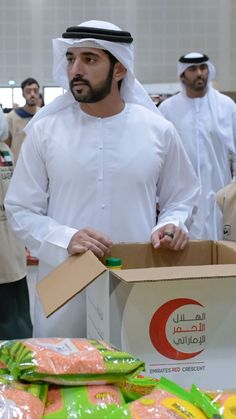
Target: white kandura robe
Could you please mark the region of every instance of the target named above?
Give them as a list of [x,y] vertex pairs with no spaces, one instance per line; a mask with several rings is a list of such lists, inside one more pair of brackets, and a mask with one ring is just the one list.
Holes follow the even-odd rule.
[[4,113],[3,112],[2,108],[0,106],[0,141],[5,141],[7,139],[8,135],[8,125],[6,117]]
[[177,94],[163,101],[159,108],[163,115],[174,124],[181,138],[185,149],[193,165],[200,182],[201,189],[199,207],[190,230],[190,237],[193,239],[207,239],[218,240],[223,238],[222,215],[216,201],[216,192],[232,180],[229,161],[229,152],[235,153],[236,135],[236,104],[228,97],[220,93],[215,89],[210,86],[208,92],[204,97],[194,99],[187,97],[184,91]]
[[[156,196],[158,195],[162,211],[159,218],[159,226],[171,222],[180,226],[189,225],[193,208],[197,205],[199,188],[198,181],[191,164],[182,147],[175,128],[161,116],[139,105],[127,104],[122,112],[112,117],[98,118],[87,115],[80,110],[80,105],[76,102],[54,115],[47,116],[35,123],[30,130],[23,145],[8,192],[5,204],[9,219],[14,229],[23,239],[32,253],[40,259],[38,281],[68,257],[67,248],[72,235],[78,230],[87,226],[107,233],[114,243],[123,242],[149,242],[152,229],[156,226]],[[84,294],[81,293],[46,320],[37,298],[35,306],[34,336],[86,336]]]

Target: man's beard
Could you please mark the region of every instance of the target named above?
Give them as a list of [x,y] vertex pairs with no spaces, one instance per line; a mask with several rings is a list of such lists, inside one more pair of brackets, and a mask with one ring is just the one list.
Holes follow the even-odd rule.
[[[76,101],[83,103],[95,103],[102,100],[103,99],[110,93],[112,85],[113,75],[113,70],[114,66],[112,64],[106,79],[99,84],[95,86],[92,86],[89,81],[80,76],[73,78],[70,82],[70,89]],[[74,85],[76,89],[80,89],[78,88],[80,87],[75,85],[79,82],[81,82],[88,86],[87,92],[85,93],[80,93],[76,90],[73,89]]]
[[[192,90],[196,91],[200,91],[200,92],[205,90],[207,86],[207,79],[204,79],[200,78],[198,79],[189,86]],[[197,84],[197,81],[200,80],[204,82],[200,85]]]

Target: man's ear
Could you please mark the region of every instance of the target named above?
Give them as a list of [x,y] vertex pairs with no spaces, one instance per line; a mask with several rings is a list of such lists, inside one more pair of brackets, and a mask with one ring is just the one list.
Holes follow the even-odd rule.
[[127,71],[125,67],[120,62],[116,62],[114,68],[113,76],[115,81],[118,82],[124,78],[126,74]]

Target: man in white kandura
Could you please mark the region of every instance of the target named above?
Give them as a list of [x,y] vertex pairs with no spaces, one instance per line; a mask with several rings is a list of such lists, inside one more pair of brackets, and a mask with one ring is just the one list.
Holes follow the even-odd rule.
[[[177,251],[184,248],[188,240],[188,229],[198,202],[199,185],[191,164],[182,146],[174,126],[163,118],[134,75],[132,37],[129,33],[110,23],[98,21],[89,21],[75,27],[68,28],[61,38],[54,40],[54,77],[57,83],[69,91],[40,110],[27,127],[27,133],[5,203],[9,219],[14,229],[23,239],[34,256],[39,258],[39,280],[70,255],[83,253],[89,249],[100,258],[110,249],[113,243],[124,242],[152,242],[154,248],[167,247]],[[34,336],[51,336],[86,337],[86,327],[85,292],[82,292],[46,320],[38,297],[35,302]],[[160,211],[159,220],[156,226],[156,200],[159,196]]]
[[216,192],[232,181],[232,175],[231,164],[234,168],[235,162],[231,163],[231,159],[235,160],[236,132],[236,106],[232,99],[221,93],[210,85],[215,76],[215,68],[207,56],[198,52],[190,53],[180,57],[178,64],[178,76],[181,82],[182,91],[168,99],[164,100],[158,108],[168,120],[174,124],[181,138],[184,147],[193,165],[200,182],[200,198],[199,207],[190,230],[190,238],[195,239],[205,239],[218,240],[223,238],[222,214],[217,205],[216,198]]

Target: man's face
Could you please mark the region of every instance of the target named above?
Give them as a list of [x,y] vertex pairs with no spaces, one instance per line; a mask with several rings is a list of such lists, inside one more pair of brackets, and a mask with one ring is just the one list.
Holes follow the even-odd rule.
[[105,98],[111,91],[113,79],[113,71],[114,67],[110,62],[108,55],[102,49],[73,47],[68,49],[66,54],[67,62],[68,76],[70,85],[70,89],[76,101],[83,103],[95,103]]
[[190,90],[194,92],[198,92],[200,93],[204,91],[205,91],[207,85],[208,79],[208,73],[209,73],[207,64],[202,64],[198,65],[194,65],[187,68],[184,72],[181,77],[181,81],[183,82],[186,87],[187,90]]
[[23,96],[25,99],[27,105],[30,106],[36,106],[37,104],[38,99],[39,95],[39,88],[37,84],[34,83],[30,85],[26,85],[23,90]]

